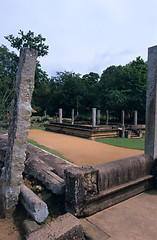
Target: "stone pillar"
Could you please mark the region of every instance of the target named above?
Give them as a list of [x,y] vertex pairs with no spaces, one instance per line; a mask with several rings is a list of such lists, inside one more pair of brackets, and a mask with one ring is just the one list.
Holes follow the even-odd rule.
[[125,126],[125,121],[124,123],[125,115],[125,111],[123,109],[121,114],[122,122],[122,126]]
[[157,159],[157,45],[153,47],[150,47],[148,50],[148,64],[147,81],[146,100],[146,127],[145,146],[145,154],[146,154],[152,157],[154,160]]
[[20,186],[22,181],[22,174],[24,170],[24,163],[26,156],[25,152],[27,144],[27,138],[29,130],[30,124],[30,119],[32,111],[31,104],[32,93],[34,88],[34,78],[36,63],[37,55],[37,51],[27,48],[21,49],[18,67],[16,78],[14,97],[11,106],[9,127],[8,136],[8,144],[1,176],[2,182],[0,194],[1,198],[1,204],[0,208],[4,218],[13,213],[18,202],[20,190]]
[[73,126],[74,123],[74,109],[72,109],[72,119],[71,122]]
[[122,126],[122,138],[125,138],[125,126]]
[[62,123],[62,108],[60,108],[59,111],[59,123]]
[[136,111],[138,110],[134,111],[134,125],[137,125],[137,121],[138,111]]
[[97,110],[97,125],[100,125],[100,110]]
[[92,108],[92,127],[95,127],[96,125],[96,108]]
[[108,125],[109,121],[109,112],[110,111],[106,110],[106,125]]
[[[64,174],[65,172],[66,186],[65,205],[66,211],[71,213],[75,215],[76,216],[81,216],[86,215],[85,211],[85,202],[93,196],[98,194],[98,169],[95,168],[91,166],[85,165],[87,166],[73,167],[68,168],[70,169],[65,169]],[[91,209],[87,210],[90,211],[90,210]]]

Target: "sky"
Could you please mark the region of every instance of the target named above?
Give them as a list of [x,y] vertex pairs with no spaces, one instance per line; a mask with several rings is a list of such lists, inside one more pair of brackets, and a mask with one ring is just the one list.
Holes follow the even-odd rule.
[[112,65],[126,65],[140,55],[146,62],[147,58],[148,47],[157,45],[157,0],[67,0],[1,0],[0,9],[0,47],[3,43],[10,51],[15,51],[4,37],[10,34],[17,36],[20,29],[27,33],[30,29],[36,35],[40,34],[46,38],[46,43],[49,47],[49,54],[39,59],[43,70],[47,72],[50,77],[55,75],[57,71],[72,71],[81,75],[95,72],[101,75],[106,68]]

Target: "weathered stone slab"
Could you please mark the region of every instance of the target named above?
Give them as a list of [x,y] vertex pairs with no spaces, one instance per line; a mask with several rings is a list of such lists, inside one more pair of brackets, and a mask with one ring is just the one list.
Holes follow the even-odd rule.
[[157,101],[157,46],[155,46],[148,49],[148,63],[147,82],[146,101],[146,128],[145,147],[145,154],[147,154],[151,156],[154,160],[157,159],[157,103],[156,105]]
[[79,220],[75,217],[69,213],[68,213],[59,217],[53,222],[51,222],[46,225],[38,230],[26,235],[26,240],[50,240],[48,239],[55,240],[82,240],[84,239],[84,235],[82,225],[81,225]]
[[20,188],[21,190],[20,199],[23,205],[27,211],[34,220],[39,223],[43,222],[47,217],[49,213],[48,210],[46,203],[41,200],[36,194],[23,184],[21,184]]
[[4,217],[8,214],[12,214],[18,202],[19,195],[20,191],[20,185],[22,181],[22,173],[24,170],[24,164],[25,156],[26,144],[30,123],[30,117],[32,112],[31,103],[32,94],[34,87],[34,78],[35,70],[37,55],[37,51],[27,48],[21,50],[16,78],[14,96],[11,106],[10,117],[9,129],[8,136],[8,145],[1,177],[2,179],[2,183],[0,191],[1,201],[1,209]]
[[31,154],[25,162],[25,170],[23,171],[29,175],[31,175],[42,182],[48,190],[50,190],[55,194],[60,195],[64,194],[65,190],[65,180],[61,178],[57,175],[54,173],[55,169],[49,166],[36,156],[31,156]]

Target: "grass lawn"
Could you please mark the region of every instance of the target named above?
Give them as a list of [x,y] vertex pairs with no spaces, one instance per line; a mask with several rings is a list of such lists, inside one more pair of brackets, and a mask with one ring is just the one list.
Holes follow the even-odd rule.
[[139,139],[135,139],[119,138],[111,138],[107,139],[101,139],[95,140],[99,142],[100,142],[114,146],[120,147],[127,148],[131,149],[144,150],[144,146],[145,140],[144,138]]

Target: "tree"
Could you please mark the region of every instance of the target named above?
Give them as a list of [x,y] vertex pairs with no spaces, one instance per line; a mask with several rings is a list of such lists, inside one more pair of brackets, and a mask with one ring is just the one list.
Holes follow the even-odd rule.
[[20,30],[18,34],[21,36],[19,37],[14,37],[12,34],[8,36],[5,36],[5,40],[6,39],[10,42],[12,47],[17,49],[18,50],[19,50],[24,47],[29,47],[38,51],[38,56],[43,56],[48,54],[48,49],[49,47],[44,43],[46,39],[41,36],[43,35],[39,34],[36,36],[34,36],[34,32],[30,31],[26,34],[21,30]]
[[100,77],[99,74],[92,72],[91,72],[88,74],[83,75],[82,80],[82,81],[85,86],[84,99],[83,97],[84,112],[91,112],[91,109],[94,107],[100,107],[99,104],[99,88],[98,90],[99,81]]
[[41,69],[41,65],[40,65],[39,61],[37,61],[35,73],[35,86],[32,98],[32,106],[38,113],[38,114],[42,115],[44,111],[45,111],[49,112],[49,108],[50,90],[51,92],[50,85],[50,80],[47,73]]
[[[146,81],[147,69],[147,65],[141,57],[137,57],[137,58],[125,66],[111,66],[105,70],[103,72],[101,76],[100,83],[99,88],[100,86],[100,99],[101,109],[105,110],[108,109],[117,112],[119,116],[122,109],[129,113],[133,112],[134,110],[138,110],[143,117],[145,113],[146,93]],[[144,121],[144,116],[143,119]]]
[[[43,35],[39,34],[36,36],[35,37],[34,32],[30,31],[26,34],[21,30],[20,30],[18,34],[20,35],[18,37],[14,37],[11,33],[11,35],[5,37],[10,43],[12,47],[17,48],[15,49],[19,50],[24,47],[29,47],[38,51],[38,56],[43,56],[48,54],[48,49],[49,47],[44,43],[46,39],[41,36]],[[49,81],[48,76],[46,72],[42,71],[39,61],[37,61],[35,76],[35,90],[33,94],[32,103],[33,107],[41,113],[41,112],[46,110],[46,103],[45,99],[48,95],[49,91],[48,84]],[[14,74],[14,76],[16,72],[15,70]],[[19,58],[16,55],[17,59]]]
[[105,110],[103,111],[105,112],[108,108],[108,110],[117,111],[123,109],[125,104],[127,91],[125,78],[123,77],[125,76],[124,72],[124,68],[121,66],[111,66],[104,70],[101,76],[99,87],[100,97],[100,101],[101,109]]
[[9,112],[11,100],[13,95],[13,91],[14,83],[16,75],[18,60],[18,59],[17,55],[13,52],[9,52],[9,51],[6,46],[2,45],[0,48],[0,111],[1,117],[5,118],[7,110]]

